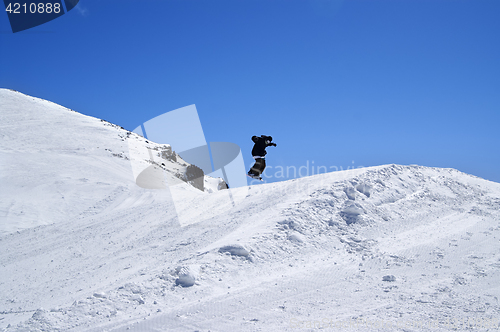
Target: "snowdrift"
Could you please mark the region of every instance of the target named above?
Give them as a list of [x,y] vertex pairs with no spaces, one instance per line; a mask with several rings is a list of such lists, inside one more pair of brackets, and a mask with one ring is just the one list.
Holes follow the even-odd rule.
[[[285,331],[349,328],[358,331],[389,330],[401,331],[497,328],[500,316],[499,296],[500,256],[498,241],[500,234],[500,185],[455,170],[412,166],[388,165],[330,173],[283,182],[207,193],[185,184],[183,196],[192,224],[180,227],[167,190],[147,190],[136,186],[126,159],[126,132],[113,125],[66,110],[54,104],[7,90],[0,90],[1,124],[1,214],[0,261],[2,268],[0,287],[0,327],[5,331]],[[246,197],[234,206],[228,203],[225,192]]]

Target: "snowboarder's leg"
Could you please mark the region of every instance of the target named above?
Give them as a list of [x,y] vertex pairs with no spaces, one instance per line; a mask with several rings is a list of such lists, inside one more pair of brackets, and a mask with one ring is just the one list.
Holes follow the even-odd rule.
[[254,174],[254,171],[256,163],[256,161],[252,167],[251,165],[251,167],[247,174],[251,176],[255,175]]
[[264,171],[266,167],[266,163],[264,158],[261,158],[261,161],[259,165],[259,175],[261,175]]
[[259,177],[265,167],[265,159],[261,158],[256,158],[256,161],[254,165],[253,165],[248,173],[249,175],[253,175]]
[[251,176],[252,176],[256,175],[254,173],[254,169],[255,163],[250,169],[247,174]]

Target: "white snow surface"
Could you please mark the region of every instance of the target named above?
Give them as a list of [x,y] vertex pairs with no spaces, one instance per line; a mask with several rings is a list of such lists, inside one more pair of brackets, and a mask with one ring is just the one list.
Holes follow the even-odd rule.
[[[5,89],[0,89],[0,330],[5,331],[333,331],[407,331],[498,330],[500,315],[500,184],[488,181],[450,169],[415,166],[387,165],[330,173],[283,182],[217,191],[212,189],[202,192],[184,183],[177,185],[175,195],[180,195],[191,222],[184,226],[179,224],[169,190],[142,189],[136,185],[128,156],[128,140],[135,140],[141,144],[156,144],[109,123],[77,113],[50,102]],[[234,197],[245,196],[234,205],[227,198],[228,191]],[[181,160],[165,167],[170,172],[182,164]]]

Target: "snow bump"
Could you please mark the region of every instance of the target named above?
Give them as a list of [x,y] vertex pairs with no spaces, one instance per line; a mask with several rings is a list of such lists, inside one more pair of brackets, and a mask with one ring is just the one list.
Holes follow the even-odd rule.
[[383,276],[382,281],[390,282],[394,282],[396,281],[396,277],[393,275],[385,275],[387,276]]
[[232,244],[234,245],[229,245],[221,247],[219,250],[220,253],[228,253],[231,255],[235,256],[248,257],[250,253],[250,252],[241,245],[237,244]]
[[180,286],[183,287],[190,287],[194,285],[196,280],[196,278],[192,272],[189,268],[190,267],[182,267],[180,266],[176,268],[176,272],[178,276],[178,277],[175,282],[175,284]]
[[303,235],[297,232],[293,232],[295,233],[290,234],[288,238],[291,242],[298,243],[303,243],[305,240]]
[[344,219],[347,224],[351,224],[355,223],[359,220],[359,216],[365,213],[364,209],[363,208],[360,204],[349,201],[347,201],[345,206],[340,213],[341,217]]
[[363,183],[356,185],[356,190],[361,193],[365,195],[366,197],[370,197],[372,188],[370,185]]

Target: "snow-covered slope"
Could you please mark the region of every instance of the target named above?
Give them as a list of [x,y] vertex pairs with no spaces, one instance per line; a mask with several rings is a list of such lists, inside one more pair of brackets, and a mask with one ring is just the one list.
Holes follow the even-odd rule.
[[[331,173],[284,182],[229,190],[233,196],[245,195],[245,199],[234,206],[227,202],[225,190],[208,194],[187,186],[181,190],[185,210],[191,213],[192,225],[180,227],[167,190],[144,190],[135,185],[128,165],[113,162],[127,157],[115,126],[94,126],[93,120],[68,112],[67,119],[59,125],[50,119],[35,133],[26,132],[14,118],[1,124],[2,186],[18,190],[11,195],[2,191],[2,227],[19,229],[0,237],[0,261],[2,272],[0,283],[0,327],[7,331],[283,331],[349,328],[356,331],[391,330],[405,331],[466,329],[469,325],[498,327],[500,313],[498,280],[500,276],[500,185],[450,169],[388,165]],[[79,130],[66,130],[69,120],[85,127],[87,120],[93,132],[88,137]],[[28,143],[33,137],[43,142],[43,150],[35,154]],[[107,160],[113,165],[108,172],[91,171]],[[84,153],[87,166],[71,160]],[[82,204],[64,205],[65,200],[80,198]],[[33,216],[48,218],[29,227]],[[2,97],[14,98],[11,92],[0,91]],[[22,164],[37,166],[19,172]],[[54,165],[54,173],[48,173],[46,165]],[[53,104],[46,101],[48,113]],[[79,141],[78,149],[70,141]],[[28,183],[21,179],[29,175]],[[15,188],[21,182],[25,187]]]
[[[167,145],[156,144],[109,122],[80,114],[56,104],[7,89],[0,89],[0,178],[2,189],[0,196],[0,234],[12,233],[18,230],[66,220],[70,218],[100,213],[127,199],[134,199],[143,194],[135,184],[129,157],[129,149],[142,150],[146,153],[144,163],[150,163],[147,148],[156,153],[164,165],[158,164],[151,167],[164,167],[170,180],[179,182],[186,181],[185,171],[189,165]],[[209,191],[217,191],[221,179],[215,180],[206,178],[205,189]]]

